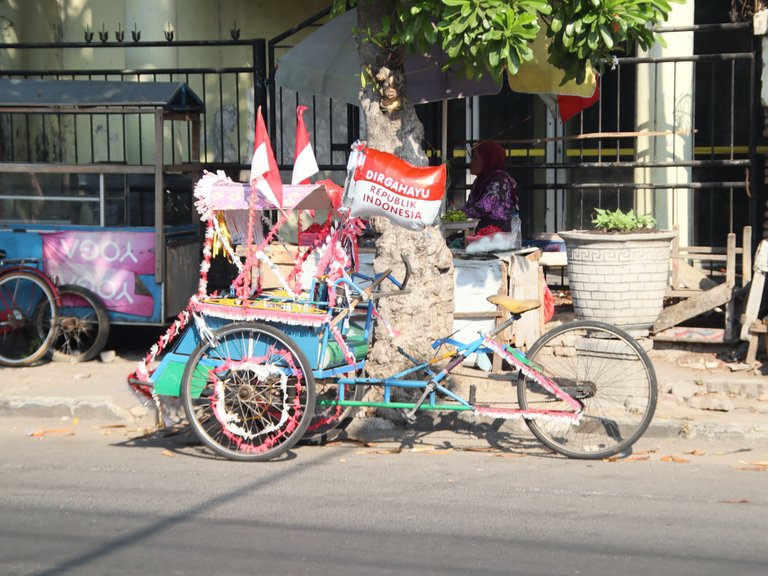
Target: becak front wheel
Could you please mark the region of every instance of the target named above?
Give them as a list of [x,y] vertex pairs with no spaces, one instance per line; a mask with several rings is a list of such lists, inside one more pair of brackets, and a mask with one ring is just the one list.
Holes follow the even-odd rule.
[[[353,422],[358,406],[340,406],[332,403],[341,400],[341,388],[337,381],[329,379],[316,382],[316,403],[313,417],[301,442],[303,444],[321,445],[332,441],[339,437],[349,426]],[[363,385],[345,385],[344,399],[358,402],[363,400],[365,389]]]
[[314,377],[308,360],[296,343],[284,333],[268,325],[250,322],[232,324],[215,331],[212,341],[203,340],[193,351],[186,365],[182,380],[183,407],[191,428],[204,444],[216,453],[229,459],[244,461],[262,461],[275,458],[290,449],[304,434],[314,413],[315,403]]

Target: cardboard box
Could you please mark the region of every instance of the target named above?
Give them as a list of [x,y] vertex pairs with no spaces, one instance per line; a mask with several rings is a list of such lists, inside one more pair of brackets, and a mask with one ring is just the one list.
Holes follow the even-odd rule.
[[[295,259],[301,247],[291,244],[282,244],[278,243],[267,245],[265,252],[276,266],[279,272],[286,281],[293,270],[295,265]],[[261,290],[283,288],[283,284],[270,267],[265,264],[254,263],[252,271],[252,282],[255,287],[261,274]],[[316,268],[317,254],[313,254],[303,263],[301,274],[301,288],[309,288]],[[246,254],[243,246],[238,246],[236,252],[240,257]]]

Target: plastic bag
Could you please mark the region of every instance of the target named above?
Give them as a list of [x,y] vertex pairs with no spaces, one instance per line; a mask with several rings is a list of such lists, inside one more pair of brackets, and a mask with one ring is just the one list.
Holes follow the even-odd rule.
[[554,296],[546,283],[544,286],[543,309],[544,323],[549,322],[553,318],[555,309]]
[[521,221],[518,212],[514,212],[511,218],[510,225],[510,232],[512,248],[514,250],[520,249],[522,246],[522,234]]

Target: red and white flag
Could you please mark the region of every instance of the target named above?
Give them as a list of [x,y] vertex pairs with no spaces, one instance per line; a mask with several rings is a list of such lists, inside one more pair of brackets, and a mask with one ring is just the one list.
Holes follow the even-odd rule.
[[310,141],[308,132],[303,119],[303,113],[309,108],[303,105],[299,105],[296,112],[297,116],[296,142],[295,145],[295,159],[291,183],[292,185],[303,184],[309,184],[309,177],[319,172],[319,170],[313,150]]
[[558,95],[557,97],[560,117],[562,121],[565,122],[582,111],[590,107],[599,101],[600,87],[599,76],[595,76],[595,80],[596,86],[593,94],[589,97],[582,97],[570,95]]
[[282,208],[282,184],[278,168],[261,111],[261,106],[259,106],[256,119],[254,150],[251,164],[250,183],[252,189],[257,189],[271,203],[278,208]]

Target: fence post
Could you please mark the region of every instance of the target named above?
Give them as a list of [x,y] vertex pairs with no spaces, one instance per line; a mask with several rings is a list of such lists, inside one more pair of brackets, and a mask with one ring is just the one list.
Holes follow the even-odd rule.
[[[264,39],[255,39],[253,46],[253,68],[254,90],[254,111],[258,110],[258,106],[262,105],[262,114],[269,118],[269,111],[267,95],[267,80],[266,43]],[[271,133],[271,137],[274,147],[275,135]]]

